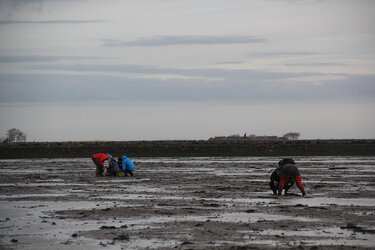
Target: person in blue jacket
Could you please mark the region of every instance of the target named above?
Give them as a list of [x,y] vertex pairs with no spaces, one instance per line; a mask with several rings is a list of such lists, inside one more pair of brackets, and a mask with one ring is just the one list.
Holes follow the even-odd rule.
[[135,168],[134,164],[131,160],[131,159],[123,155],[124,156],[119,157],[118,160],[118,164],[120,168],[120,172],[124,172],[124,173],[126,177],[128,173],[132,176],[133,176],[133,172]]

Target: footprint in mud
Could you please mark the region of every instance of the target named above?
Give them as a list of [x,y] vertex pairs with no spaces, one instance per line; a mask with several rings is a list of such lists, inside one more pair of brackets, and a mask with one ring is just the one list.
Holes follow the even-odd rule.
[[114,240],[129,241],[130,239],[129,235],[125,234],[121,234],[117,236],[112,239]]
[[329,167],[329,170],[341,170],[348,169],[346,167]]
[[351,230],[355,232],[368,233],[375,234],[375,230],[370,230],[356,225],[352,223],[348,223],[347,226],[341,227],[339,228],[343,229],[347,229]]
[[255,213],[258,211],[254,209],[249,209],[244,212],[246,213]]
[[102,226],[99,228],[103,230],[108,229],[116,229],[116,227],[114,226]]
[[317,184],[312,187],[315,189],[317,189],[326,187],[328,185],[322,184]]
[[192,245],[193,243],[189,241],[185,241],[180,244],[182,245]]

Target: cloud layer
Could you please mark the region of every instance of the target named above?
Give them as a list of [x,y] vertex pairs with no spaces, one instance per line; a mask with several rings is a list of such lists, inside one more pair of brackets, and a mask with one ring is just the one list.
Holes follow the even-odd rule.
[[96,23],[103,22],[100,20],[41,20],[37,21],[23,20],[8,20],[4,21],[0,21],[0,25],[20,24],[75,24],[92,23]]
[[265,38],[253,36],[200,36],[187,35],[183,36],[159,36],[147,38],[141,38],[131,41],[126,42],[118,40],[107,39],[103,39],[104,45],[112,47],[125,46],[162,46],[185,45],[204,45],[227,44],[244,44],[253,43],[266,42]]
[[95,59],[92,57],[72,56],[41,56],[34,55],[30,56],[0,56],[0,63],[12,63],[31,62],[54,62],[67,60],[70,61],[82,60],[91,59]]
[[[44,69],[37,74],[0,74],[0,102],[78,102],[102,100],[111,101],[148,101],[161,102],[165,101],[190,102],[198,101],[215,102],[244,102],[249,103],[264,102],[300,102],[307,101],[312,102],[353,100],[370,100],[375,98],[375,75],[363,75],[304,73],[295,73],[265,72],[250,70],[196,69],[185,69],[161,68],[148,66],[126,65],[99,65],[85,64],[61,65],[52,64],[34,68]],[[168,75],[169,73],[173,77],[163,79],[159,75]]]

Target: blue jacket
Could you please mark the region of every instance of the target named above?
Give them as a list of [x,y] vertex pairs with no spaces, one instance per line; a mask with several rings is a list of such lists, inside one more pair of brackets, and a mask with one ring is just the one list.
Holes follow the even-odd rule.
[[124,170],[134,171],[135,167],[133,162],[128,157],[124,156],[121,157],[122,161],[122,166],[120,171],[126,171]]

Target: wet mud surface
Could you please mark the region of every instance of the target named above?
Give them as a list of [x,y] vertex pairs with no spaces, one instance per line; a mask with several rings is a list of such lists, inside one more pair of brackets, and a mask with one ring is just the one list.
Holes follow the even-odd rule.
[[287,196],[275,196],[269,188],[269,177],[280,158],[272,157],[210,157],[205,158],[134,158],[136,169],[134,177],[94,177],[95,167],[90,159],[48,159],[0,160],[0,249],[195,249],[272,249],[276,248],[309,249],[375,249],[375,157],[295,157],[307,192],[307,197],[302,197],[297,187],[293,186]]

